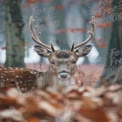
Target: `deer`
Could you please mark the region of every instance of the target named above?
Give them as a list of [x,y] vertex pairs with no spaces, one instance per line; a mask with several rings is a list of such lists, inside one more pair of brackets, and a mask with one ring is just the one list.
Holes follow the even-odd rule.
[[54,86],[55,88],[59,86],[65,86],[70,85],[71,79],[76,71],[77,69],[77,65],[76,63],[78,59],[89,54],[92,48],[92,45],[84,45],[87,44],[94,36],[95,27],[96,21],[95,23],[95,18],[93,15],[90,22],[91,26],[90,30],[88,32],[89,35],[87,39],[84,41],[78,44],[73,43],[70,50],[55,50],[54,46],[52,43],[49,45],[43,43],[39,38],[39,37],[41,33],[39,31],[37,34],[37,27],[34,28],[33,25],[34,20],[33,16],[30,16],[29,23],[30,33],[31,31],[33,41],[37,44],[35,46],[34,44],[34,49],[37,53],[39,56],[47,58],[50,64],[48,70],[45,72],[41,72],[34,70],[30,69],[18,68],[0,68],[0,82],[3,82],[4,86],[12,86],[16,87],[22,91],[22,92],[26,92],[37,88],[44,89],[48,87],[49,86]]

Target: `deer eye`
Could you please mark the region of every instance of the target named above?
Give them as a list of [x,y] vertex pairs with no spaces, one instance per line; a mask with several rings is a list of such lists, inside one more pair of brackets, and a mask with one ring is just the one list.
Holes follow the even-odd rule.
[[75,64],[76,62],[76,60],[73,60],[71,63]]
[[55,61],[51,60],[50,62],[51,64],[55,64]]

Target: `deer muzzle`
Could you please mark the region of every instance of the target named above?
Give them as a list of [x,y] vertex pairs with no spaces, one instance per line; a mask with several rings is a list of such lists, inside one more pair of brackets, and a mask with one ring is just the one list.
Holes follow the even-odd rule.
[[58,78],[63,80],[71,78],[70,77],[70,73],[64,70],[64,71],[59,72],[58,74]]

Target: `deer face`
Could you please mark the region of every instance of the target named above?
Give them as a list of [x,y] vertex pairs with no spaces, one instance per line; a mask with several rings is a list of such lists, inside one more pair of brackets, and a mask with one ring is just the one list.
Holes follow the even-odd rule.
[[52,54],[49,58],[49,60],[51,64],[52,67],[56,70],[57,74],[57,78],[61,81],[69,80],[75,71],[76,69],[76,64],[75,64],[77,60],[77,58],[72,52],[64,50],[60,51],[57,51],[53,53]]
[[51,66],[52,70],[56,72],[57,76],[57,77],[60,81],[64,81],[69,80],[74,73],[75,73],[76,69],[76,63],[78,59],[79,58],[88,54],[91,50],[92,46],[90,45],[88,45],[81,49],[79,49],[76,51],[61,50],[57,50],[53,52],[47,51],[49,50],[44,49],[40,46],[39,45],[35,45],[34,48],[35,50],[40,56],[47,57],[50,63],[50,68]]
[[95,23],[95,19],[96,18],[92,17],[92,21],[90,22],[91,24],[91,30],[88,32],[90,36],[84,41],[81,43],[77,45],[76,46],[73,42],[71,50],[55,50],[53,44],[50,45],[50,46],[43,43],[40,40],[38,36],[41,33],[36,34],[36,30],[34,30],[32,26],[32,22],[34,21],[33,17],[31,15],[29,22],[30,29],[32,33],[32,38],[35,42],[39,44],[40,45],[35,45],[34,48],[37,53],[41,56],[48,58],[51,67],[53,72],[55,71],[56,75],[57,73],[57,78],[62,81],[65,81],[71,78],[71,77],[74,73],[76,70],[76,63],[78,59],[79,58],[88,54],[91,50],[92,46],[90,45],[85,46],[82,48],[80,47],[84,45],[92,39],[94,31]]

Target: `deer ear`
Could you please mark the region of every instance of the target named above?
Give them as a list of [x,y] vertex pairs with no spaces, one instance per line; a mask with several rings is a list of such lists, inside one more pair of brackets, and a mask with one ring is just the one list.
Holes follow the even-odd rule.
[[90,50],[91,52],[92,46],[93,45],[88,45],[86,46],[81,49],[79,49],[75,52],[78,57],[87,56],[85,55],[89,54]]
[[49,57],[51,53],[51,51],[49,51],[49,50],[38,45],[34,45],[34,49],[37,53],[39,55],[45,57]]

